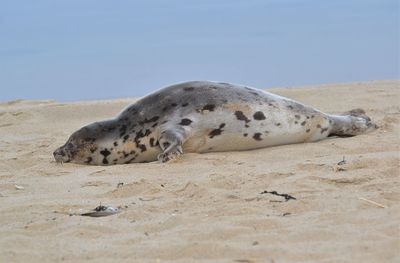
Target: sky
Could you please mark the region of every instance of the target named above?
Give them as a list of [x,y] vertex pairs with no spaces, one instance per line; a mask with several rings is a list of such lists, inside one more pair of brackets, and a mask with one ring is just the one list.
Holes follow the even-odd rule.
[[397,0],[173,0],[117,0],[0,0],[0,101],[19,99],[54,99],[60,101],[71,101],[142,96],[152,91],[171,84],[191,80],[212,80],[243,84],[259,88],[278,87],[388,79],[400,79],[400,8]]

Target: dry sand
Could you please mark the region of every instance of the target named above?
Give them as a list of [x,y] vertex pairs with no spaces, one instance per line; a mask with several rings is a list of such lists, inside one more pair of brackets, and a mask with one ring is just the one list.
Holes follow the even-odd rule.
[[[82,125],[113,116],[135,99],[69,103],[59,103],[51,101],[15,101],[0,104],[0,262],[54,262],[58,261],[135,262],[304,262],[399,262],[400,190],[399,178],[400,142],[400,81],[374,81],[361,83],[324,85],[297,89],[268,89],[275,93],[292,98],[331,113],[338,113],[359,107],[363,108],[381,128],[374,132],[352,138],[330,138],[321,142],[282,146],[251,151],[202,154],[185,154],[179,162],[165,164],[155,163],[123,165],[106,167],[69,164],[57,165],[52,158],[52,151],[64,142],[71,133]],[[119,214],[100,218],[85,217],[72,215],[90,210],[100,204],[124,207]],[[296,199],[285,202],[283,197],[260,193],[266,190],[293,195]],[[384,208],[366,201],[361,198],[380,203]],[[345,156],[346,164],[336,165]]]

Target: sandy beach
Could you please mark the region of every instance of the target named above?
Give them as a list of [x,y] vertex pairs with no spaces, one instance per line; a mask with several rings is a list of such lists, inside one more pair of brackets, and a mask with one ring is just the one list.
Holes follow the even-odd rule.
[[[321,142],[280,146],[250,151],[201,154],[186,154],[175,163],[151,163],[110,166],[87,166],[68,163],[63,165],[55,163],[52,152],[66,141],[71,133],[87,123],[113,117],[136,99],[125,99],[63,103],[52,101],[13,101],[0,103],[0,262],[77,262],[82,261],[105,262],[321,262],[400,262],[400,80],[325,85],[294,88],[272,88],[268,91],[297,100],[329,113],[340,113],[355,108],[363,108],[379,127],[377,131],[354,137],[342,138],[332,137]],[[91,210],[100,204],[119,207],[120,213],[106,217],[85,217],[77,215]],[[263,191],[289,195],[296,199],[289,199]]]

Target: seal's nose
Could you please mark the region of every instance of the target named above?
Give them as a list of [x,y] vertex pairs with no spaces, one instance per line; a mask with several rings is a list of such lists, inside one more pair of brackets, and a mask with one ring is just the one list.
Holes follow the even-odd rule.
[[60,149],[55,150],[53,153],[54,157],[59,156],[65,156],[65,152],[59,148]]
[[54,159],[55,157],[56,162],[61,162],[63,161],[63,157],[67,155],[66,154],[61,148],[56,149],[53,153]]

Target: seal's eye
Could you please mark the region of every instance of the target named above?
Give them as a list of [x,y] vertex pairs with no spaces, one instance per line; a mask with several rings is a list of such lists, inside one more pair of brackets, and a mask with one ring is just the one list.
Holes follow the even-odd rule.
[[72,148],[74,147],[72,143],[71,142],[67,144],[66,147],[68,150],[74,149]]
[[82,140],[84,141],[83,142],[93,143],[93,142],[97,140],[94,138],[86,138]]

